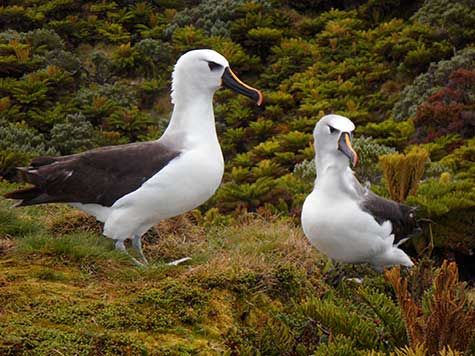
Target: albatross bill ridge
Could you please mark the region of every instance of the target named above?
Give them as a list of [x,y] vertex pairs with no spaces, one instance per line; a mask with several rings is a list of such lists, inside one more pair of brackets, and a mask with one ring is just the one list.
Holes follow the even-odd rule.
[[395,244],[395,234],[399,231],[408,234],[416,228],[415,217],[410,207],[378,196],[362,186],[355,177],[349,163],[356,165],[358,158],[351,144],[352,134],[356,126],[347,118],[339,115],[327,115],[319,120],[314,130],[315,152],[315,160],[317,175],[313,190],[307,197],[303,205],[301,219],[304,232],[312,245],[332,259],[347,263],[369,263],[379,270],[387,266],[397,265],[412,266],[412,262],[408,255]]
[[[126,252],[124,243],[125,239],[132,239],[132,244],[144,263],[148,263],[141,248],[141,236],[155,224],[164,219],[184,213],[199,206],[212,196],[220,184],[224,170],[224,161],[216,131],[212,99],[216,91],[224,85],[239,93],[249,97],[261,104],[262,96],[260,91],[242,82],[230,69],[228,61],[221,54],[209,49],[188,51],[178,59],[173,71],[171,96],[174,107],[169,124],[163,135],[156,141],[144,142],[98,148],[77,154],[58,157],[42,157],[33,159],[29,167],[18,168],[22,179],[34,186],[7,193],[6,198],[18,200],[16,207],[57,202],[67,203],[92,215],[104,224],[104,235],[114,240],[116,248]],[[133,258],[138,265],[143,263]]]

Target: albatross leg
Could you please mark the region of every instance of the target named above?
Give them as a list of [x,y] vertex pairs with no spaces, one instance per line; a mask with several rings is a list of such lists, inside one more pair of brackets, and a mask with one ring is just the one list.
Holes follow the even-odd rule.
[[141,236],[135,234],[132,240],[132,245],[135,250],[140,256],[144,264],[147,265],[148,263],[147,259],[146,258],[143,253],[142,247]]
[[128,253],[125,247],[124,242],[125,241],[119,240],[115,240],[115,245],[116,249],[117,249],[129,256],[136,265],[144,267],[143,266],[145,265],[139,261]]

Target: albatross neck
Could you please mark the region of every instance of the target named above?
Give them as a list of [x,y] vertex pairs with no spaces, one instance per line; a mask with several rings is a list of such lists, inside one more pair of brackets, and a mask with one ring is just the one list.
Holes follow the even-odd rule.
[[346,157],[342,157],[331,155],[317,155],[315,160],[317,176],[315,182],[315,189],[317,187],[323,191],[331,191],[334,196],[344,196],[355,197],[356,193],[351,182],[354,180],[353,172],[349,167],[348,160]]
[[169,135],[181,137],[189,143],[194,144],[200,144],[204,143],[211,144],[218,144],[219,146],[216,130],[212,99],[213,99],[213,93],[196,93],[195,95],[184,98],[176,98],[174,107],[170,122],[163,136]]
[[340,155],[329,155],[323,154],[321,155],[317,154],[315,160],[317,177],[329,177],[342,175],[349,167],[348,160],[344,157],[340,157]]

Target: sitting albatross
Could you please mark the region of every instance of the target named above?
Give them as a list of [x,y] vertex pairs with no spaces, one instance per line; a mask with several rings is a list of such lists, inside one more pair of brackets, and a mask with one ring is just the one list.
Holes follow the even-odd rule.
[[[260,105],[263,99],[261,92],[242,82],[230,69],[228,61],[214,50],[203,49],[186,52],[176,63],[172,77],[172,101],[174,107],[170,122],[164,134],[156,141],[104,147],[77,154],[59,157],[42,157],[34,159],[29,167],[18,168],[24,180],[34,186],[11,192],[4,197],[20,200],[15,206],[24,206],[47,203],[64,202],[85,211],[104,223],[104,235],[114,240],[116,248],[125,252],[124,240],[131,238],[134,249],[139,253],[143,262],[148,263],[141,248],[141,236],[155,224],[164,219],[184,213],[199,206],[211,197],[217,189],[223,176],[224,162],[216,131],[212,100],[215,91],[224,86],[253,99]],[[141,264],[138,260],[133,259],[135,263]]]
[[[359,183],[349,165],[350,160],[355,167],[358,157],[351,144],[352,131],[356,128],[348,118],[337,115],[327,115],[317,122],[314,132],[314,140],[316,155],[315,160],[317,175],[313,191],[305,200],[302,211],[302,227],[310,242],[319,250],[334,260],[349,263],[369,263],[380,271],[386,266],[396,265],[413,266],[412,262],[408,255],[397,246],[418,228],[413,208],[381,197],[373,193]],[[395,236],[402,241],[394,246]]]

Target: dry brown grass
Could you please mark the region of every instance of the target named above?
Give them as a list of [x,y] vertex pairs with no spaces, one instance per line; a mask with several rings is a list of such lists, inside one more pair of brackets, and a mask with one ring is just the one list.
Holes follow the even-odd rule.
[[147,232],[142,239],[145,253],[153,260],[158,259],[173,260],[203,252],[206,248],[206,231],[204,227],[197,225],[196,220],[191,212],[179,216],[162,221]]
[[63,207],[64,212],[60,213],[54,212],[46,217],[45,225],[48,231],[55,235],[62,235],[74,232],[86,232],[102,234],[102,224],[99,222],[92,216],[82,211],[65,207]]
[[309,283],[313,282],[317,285],[321,276],[317,263],[321,258],[317,251],[310,245],[299,227],[273,218],[269,220],[258,217],[254,217],[242,221],[237,225],[230,227],[211,228],[208,233],[206,252],[201,257],[205,261],[189,269],[188,274],[193,279],[203,281],[214,281],[218,283],[231,284],[238,280],[243,280],[247,278],[258,278],[257,288],[270,288],[278,284],[276,277],[276,271],[287,266],[292,266],[293,270],[304,280]]
[[10,239],[5,237],[0,239],[0,256],[3,255],[9,250],[14,247],[15,243]]

